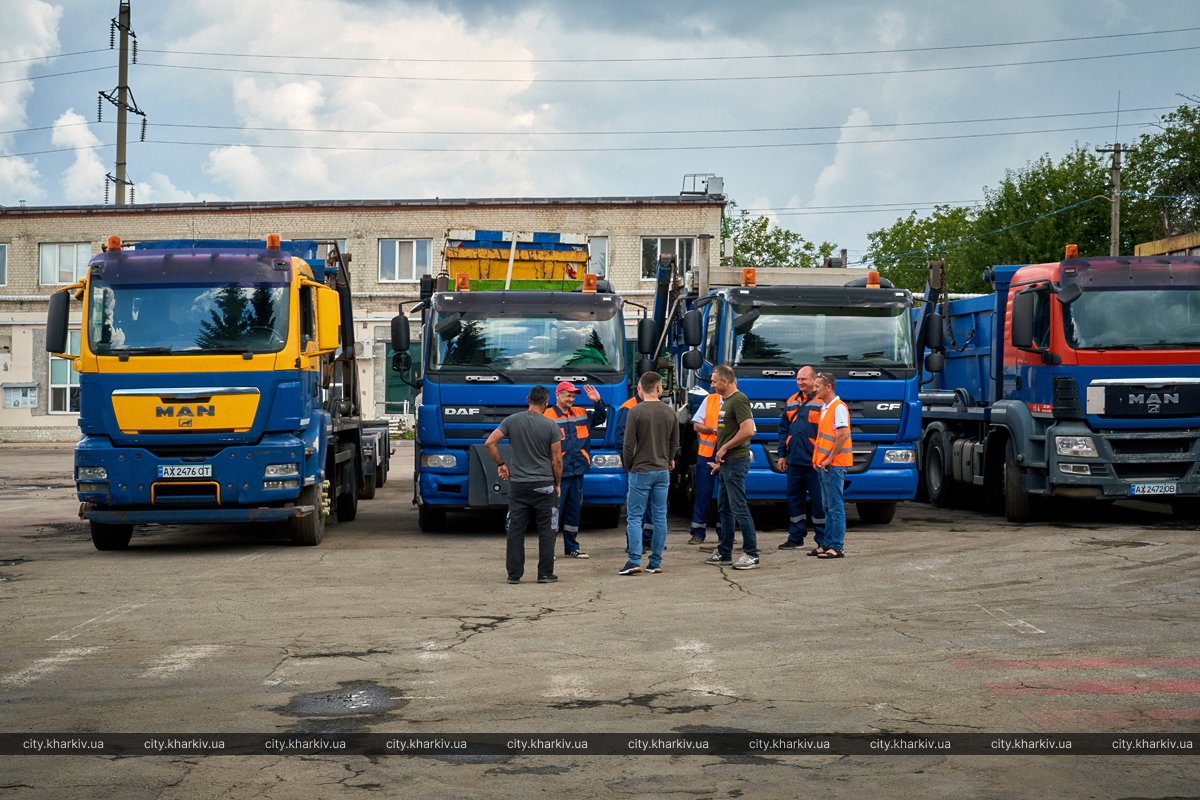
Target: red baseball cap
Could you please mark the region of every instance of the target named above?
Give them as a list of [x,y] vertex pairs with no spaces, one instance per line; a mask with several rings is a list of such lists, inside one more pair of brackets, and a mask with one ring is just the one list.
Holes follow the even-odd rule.
[[577,389],[573,384],[567,381],[563,381],[558,383],[555,389],[556,393],[565,391],[575,393],[580,393],[582,390]]

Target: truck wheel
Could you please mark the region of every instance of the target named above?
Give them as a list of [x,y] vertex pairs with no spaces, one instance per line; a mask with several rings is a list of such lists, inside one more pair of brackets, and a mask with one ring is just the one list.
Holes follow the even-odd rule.
[[376,469],[374,475],[374,486],[377,488],[382,488],[386,482],[388,462],[389,460],[386,456],[376,465]]
[[936,507],[943,508],[950,508],[948,485],[946,470],[947,461],[945,440],[940,433],[935,433],[930,436],[925,448],[922,475],[922,481],[930,503]]
[[337,518],[339,523],[352,521],[356,518],[358,509],[359,471],[359,449],[354,445],[351,449],[351,457],[346,468],[350,471],[349,490],[337,497]]
[[302,517],[292,517],[289,521],[289,531],[292,544],[300,546],[315,546],[322,541],[325,530],[325,519],[322,513],[322,490],[318,484],[312,484],[303,488],[297,500],[297,505],[309,505],[315,507],[312,512]]
[[132,524],[113,524],[90,521],[91,536],[95,549],[103,551],[122,550],[127,549],[132,536],[133,528]]
[[897,502],[858,502],[856,508],[860,521],[866,524],[882,525],[890,523],[894,518],[897,508]]
[[1025,492],[1022,483],[1022,471],[1017,460],[1016,450],[1011,440],[1006,443],[1006,453],[1003,476],[1004,514],[1009,521],[1020,523],[1026,522],[1032,517],[1033,507],[1033,498]]
[[446,510],[425,505],[418,506],[418,523],[421,531],[427,533],[437,533],[446,531]]
[[[370,500],[375,498],[377,485],[376,478],[372,478],[365,480],[360,484],[358,492],[358,498],[363,499]],[[378,471],[379,466],[375,467]]]

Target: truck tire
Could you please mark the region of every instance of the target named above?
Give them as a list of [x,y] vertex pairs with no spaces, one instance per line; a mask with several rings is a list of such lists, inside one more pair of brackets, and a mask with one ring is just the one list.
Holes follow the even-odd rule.
[[128,548],[132,536],[133,528],[132,524],[111,524],[94,521],[90,521],[91,536],[95,549],[103,551],[123,550]]
[[437,533],[444,532],[447,526],[446,521],[446,510],[425,505],[418,506],[418,523],[421,531],[427,533]]
[[1006,444],[1004,468],[1003,473],[1003,489],[1004,511],[1005,517],[1011,522],[1023,523],[1029,521],[1033,514],[1033,499],[1024,489],[1022,482],[1022,473],[1013,443],[1010,439]]
[[929,438],[924,449],[924,462],[921,477],[929,502],[936,507],[943,508],[950,508],[949,494],[949,484],[946,471],[947,461],[945,440],[941,433],[934,432]]
[[349,490],[338,496],[336,509],[338,523],[353,521],[357,517],[358,503],[358,495],[360,479],[359,464],[359,450],[356,445],[351,447],[351,457],[344,468],[350,471]]
[[312,484],[303,488],[297,500],[297,505],[311,505],[315,509],[304,517],[293,516],[289,521],[289,531],[292,544],[299,546],[316,546],[322,541],[325,530],[325,519],[322,512],[322,490],[320,485]]
[[866,524],[881,525],[890,523],[894,518],[897,508],[897,502],[857,502],[856,507],[860,521]]
[[[371,478],[363,480],[359,486],[358,495],[360,499],[370,500],[375,498],[377,486],[377,478],[373,475]],[[380,465],[376,465],[376,471],[380,469]]]
[[376,466],[373,481],[375,488],[382,488],[385,484],[387,477],[387,471],[389,459],[386,454],[379,461]]

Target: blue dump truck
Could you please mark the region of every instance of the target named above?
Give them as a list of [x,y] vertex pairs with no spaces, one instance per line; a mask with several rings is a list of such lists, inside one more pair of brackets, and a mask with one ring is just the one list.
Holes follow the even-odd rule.
[[[448,232],[444,274],[424,277],[416,307],[421,319],[421,364],[413,365],[408,356],[411,335],[404,307],[392,323],[393,367],[420,391],[417,413],[414,489],[421,531],[434,532],[447,529],[447,512],[505,507],[507,503],[507,483],[498,479],[495,463],[487,456],[483,443],[504,417],[527,408],[526,397],[533,385],[544,385],[552,391],[560,381],[596,386],[611,422],[619,405],[629,398],[622,299],[587,271],[586,239],[553,233],[521,234],[479,230]],[[588,455],[591,467],[584,480],[584,519],[603,528],[617,525],[627,483],[614,437],[615,424],[592,425]],[[592,416],[594,407],[581,393],[576,405]]]
[[[89,521],[94,546],[102,550],[126,549],[136,523],[287,522],[295,545],[316,545],[321,541],[329,514],[344,522],[356,518],[358,498],[371,498],[386,479],[390,449],[386,424],[362,421],[354,356],[351,298],[346,262],[332,242],[327,259],[317,258],[318,242],[244,241],[192,241],[140,242],[126,250],[118,236],[110,236],[103,252],[92,259],[83,280],[50,296],[46,350],[72,362],[79,373],[81,439],[75,451],[75,475],[82,517]],[[69,320],[71,299],[83,300],[79,350],[70,353]]]
[[922,477],[930,500],[941,507],[981,499],[1002,509],[1009,520],[1021,523],[1035,515],[1039,503],[1053,497],[1108,501],[1129,497],[1170,502],[1178,515],[1195,516],[1200,495],[1200,259],[1180,256],[1080,258],[1070,245],[1062,262],[992,267],[984,273],[994,292],[978,297],[946,300],[939,270],[932,271],[926,295],[930,326],[934,352],[946,366],[923,394]]
[[[861,521],[882,524],[892,521],[898,501],[913,499],[917,486],[916,442],[920,431],[921,410],[917,399],[920,370],[915,358],[911,294],[873,276],[856,277],[845,269],[779,269],[713,270],[707,282],[711,288],[702,296],[685,291],[672,258],[659,261],[653,323],[646,326],[651,345],[639,338],[639,352],[654,355],[665,349],[673,356],[669,366],[681,411],[681,432],[686,462],[696,453],[690,418],[709,391],[712,369],[721,363],[732,367],[753,408],[757,432],[751,441],[752,463],[745,487],[751,503],[778,503],[786,501],[786,474],[777,470],[775,455],[779,421],[787,398],[796,392],[796,370],[805,365],[836,375],[838,395],[848,404],[851,416],[854,463],[846,477],[845,500],[855,503]],[[695,461],[678,464],[676,493],[688,493]]]

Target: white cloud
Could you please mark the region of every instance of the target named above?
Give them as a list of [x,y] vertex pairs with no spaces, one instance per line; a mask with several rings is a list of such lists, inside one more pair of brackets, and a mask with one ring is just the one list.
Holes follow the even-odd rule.
[[222,147],[210,153],[205,171],[214,181],[231,188],[239,199],[258,199],[268,189],[267,171],[251,148],[244,146]]
[[106,169],[95,149],[102,143],[90,130],[86,120],[71,108],[55,120],[51,140],[55,146],[65,148],[75,148],[74,161],[62,174],[61,181],[65,198],[72,203],[98,203],[103,200]]
[[41,176],[34,165],[22,158],[0,158],[0,200],[8,204],[16,204],[20,201],[37,201],[47,196],[41,184]]
[[[3,52],[6,63],[0,64],[0,130],[15,130],[28,126],[27,104],[35,85],[26,79],[40,62],[36,60],[50,56],[59,51],[58,28],[63,12],[61,8],[39,0],[0,0],[0,19],[4,19],[6,32]],[[40,200],[47,194],[41,186],[42,180],[35,163],[22,157],[11,156],[0,158],[0,202],[14,203],[20,200]],[[0,134],[0,155],[12,154],[14,134]]]
[[216,201],[223,199],[218,195],[206,192],[194,193],[176,187],[169,177],[159,172],[152,172],[147,180],[136,182],[136,199],[138,204],[159,203],[179,203],[205,201]]

